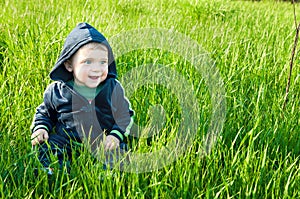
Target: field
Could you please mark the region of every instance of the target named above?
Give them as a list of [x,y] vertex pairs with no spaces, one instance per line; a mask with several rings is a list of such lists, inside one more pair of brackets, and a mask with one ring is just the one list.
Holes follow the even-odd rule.
[[[294,8],[291,3],[274,1],[223,1],[185,0],[181,1],[161,0],[80,1],[76,0],[71,2],[54,0],[39,1],[6,1],[2,0],[0,4],[2,11],[0,15],[0,94],[0,198],[260,198],[300,198],[300,64],[298,50],[296,53],[287,105],[283,108],[291,55],[295,35]],[[112,44],[115,54],[119,78],[135,112],[135,125],[130,145],[133,156],[139,163],[122,172],[102,170],[102,163],[94,162],[92,156],[87,150],[74,160],[70,174],[56,172],[50,179],[42,172],[35,178],[34,169],[40,166],[30,142],[30,128],[35,109],[42,101],[44,90],[51,81],[48,75],[62,48],[65,37],[78,23],[86,21],[103,33]],[[300,19],[300,5],[295,5],[295,11],[299,22]]]

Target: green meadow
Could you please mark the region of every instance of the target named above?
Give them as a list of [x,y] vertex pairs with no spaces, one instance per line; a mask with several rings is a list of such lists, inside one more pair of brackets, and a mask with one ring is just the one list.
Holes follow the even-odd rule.
[[[286,108],[283,109],[284,99],[289,71],[289,66],[296,30],[294,15],[295,10],[298,24],[300,20],[300,5],[293,6],[290,2],[268,1],[225,1],[185,0],[180,1],[162,0],[147,0],[69,1],[48,0],[42,1],[2,0],[0,16],[0,156],[0,198],[210,198],[300,198],[300,58],[297,47]],[[84,150],[73,162],[70,174],[57,171],[50,177],[41,172],[38,176],[34,176],[34,168],[41,168],[37,159],[36,151],[32,149],[30,139],[31,134],[30,127],[36,107],[42,102],[44,90],[51,81],[48,75],[60,53],[64,40],[68,34],[78,23],[83,21],[91,24],[106,36],[109,41],[123,34],[119,44],[138,41],[141,37],[135,37],[134,31],[149,29],[150,33],[145,36],[145,41],[155,30],[170,30],[195,42],[205,51],[217,70],[224,90],[222,94],[224,107],[222,117],[212,118],[215,105],[210,91],[209,80],[204,78],[205,74],[198,71],[192,63],[176,52],[184,51],[191,57],[196,56],[178,35],[171,43],[178,44],[178,49],[140,48],[129,46],[132,50],[123,50],[116,58],[119,80],[127,91],[128,97],[135,112],[135,122],[134,135],[145,135],[138,138],[133,136],[129,140],[130,150],[135,154],[146,154],[165,149],[173,144],[172,139],[180,129],[180,124],[189,113],[191,118],[190,127],[194,135],[179,155],[169,156],[176,157],[161,167],[141,172],[124,172],[103,170],[100,162],[94,160],[88,150]],[[173,78],[157,71],[148,71],[149,76],[166,79],[170,86],[165,86],[164,81],[150,82],[146,81],[137,83],[135,78],[124,78],[136,68],[152,65],[161,66],[178,75]],[[211,124],[218,123],[218,119],[224,120],[210,150],[205,152],[205,138]],[[178,92],[188,87],[188,95]],[[139,72],[147,75],[147,70]]]

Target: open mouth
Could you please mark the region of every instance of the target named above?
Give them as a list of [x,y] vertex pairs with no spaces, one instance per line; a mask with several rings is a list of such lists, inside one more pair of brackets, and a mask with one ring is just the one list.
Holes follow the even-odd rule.
[[89,76],[90,79],[95,80],[99,79],[101,77],[99,76]]

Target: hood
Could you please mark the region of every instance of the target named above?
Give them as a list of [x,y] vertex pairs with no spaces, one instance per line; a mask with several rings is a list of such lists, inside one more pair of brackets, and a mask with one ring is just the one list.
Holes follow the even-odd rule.
[[79,23],[70,33],[67,37],[64,44],[62,51],[59,57],[50,74],[50,78],[53,80],[58,81],[60,80],[66,82],[73,78],[73,74],[65,69],[64,62],[69,59],[73,55],[74,55],[79,48],[86,44],[90,42],[97,42],[101,43],[107,47],[108,51],[108,62],[109,66],[108,73],[108,77],[116,78],[117,76],[115,61],[111,47],[104,36],[93,27],[87,23]]

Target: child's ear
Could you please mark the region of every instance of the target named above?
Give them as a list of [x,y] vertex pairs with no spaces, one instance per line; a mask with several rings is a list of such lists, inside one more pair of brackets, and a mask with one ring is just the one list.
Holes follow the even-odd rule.
[[73,70],[70,60],[68,60],[64,62],[64,65],[67,71],[72,72]]

